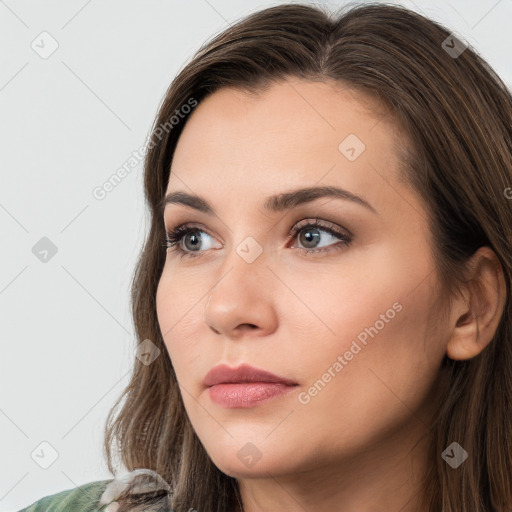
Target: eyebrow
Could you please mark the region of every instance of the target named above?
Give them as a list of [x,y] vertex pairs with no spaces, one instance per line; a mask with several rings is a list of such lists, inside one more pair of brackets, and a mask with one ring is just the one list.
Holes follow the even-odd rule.
[[[344,189],[331,186],[302,188],[270,196],[266,199],[264,205],[265,212],[279,212],[291,209],[301,204],[308,203],[320,198],[329,197],[351,201],[363,206],[377,215],[375,208],[364,199]],[[167,205],[172,204],[181,204],[197,210],[209,215],[217,215],[212,206],[202,197],[188,193],[184,191],[176,191],[168,194],[159,202],[158,209],[162,216]]]

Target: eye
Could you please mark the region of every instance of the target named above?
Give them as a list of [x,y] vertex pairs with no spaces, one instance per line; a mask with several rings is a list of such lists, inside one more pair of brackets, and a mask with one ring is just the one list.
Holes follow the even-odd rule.
[[[295,247],[302,252],[307,254],[337,250],[349,245],[352,240],[352,236],[347,230],[343,231],[334,224],[318,219],[305,219],[291,229],[288,239],[296,239],[304,247]],[[212,241],[214,237],[202,229],[188,224],[185,224],[173,229],[166,231],[166,242],[165,247],[169,250],[175,251],[181,257],[197,257],[206,251],[199,250],[202,248],[206,250],[213,248]],[[210,240],[206,247],[201,246]],[[326,244],[321,242],[325,239]]]
[[[172,250],[177,252],[180,256],[195,257],[199,255],[193,253],[198,253],[197,247],[201,245],[208,237],[213,240],[213,237],[203,230],[196,227],[185,224],[166,232],[166,245],[167,250]],[[189,246],[187,249],[187,240],[189,240]],[[182,245],[186,245],[184,250]]]
[[[291,233],[294,239],[296,236],[298,241],[303,247],[298,247],[298,249],[307,254],[337,250],[349,245],[352,240],[352,235],[346,230],[344,231],[335,224],[317,219],[306,219],[293,227]],[[328,245],[322,244],[322,239],[324,238]],[[335,244],[336,240],[340,243]]]

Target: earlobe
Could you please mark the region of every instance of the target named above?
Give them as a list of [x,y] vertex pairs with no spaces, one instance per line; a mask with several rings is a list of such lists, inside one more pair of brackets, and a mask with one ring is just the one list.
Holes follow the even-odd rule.
[[506,288],[502,268],[496,255],[489,247],[481,247],[473,256],[470,262],[471,273],[464,298],[453,303],[453,323],[451,335],[447,345],[447,357],[456,360],[464,360],[473,358],[482,352],[492,340],[498,327],[504,309]]

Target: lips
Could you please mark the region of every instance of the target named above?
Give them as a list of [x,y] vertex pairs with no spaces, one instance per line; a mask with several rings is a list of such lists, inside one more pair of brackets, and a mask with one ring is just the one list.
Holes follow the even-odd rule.
[[245,364],[235,368],[231,368],[223,363],[212,368],[204,378],[203,383],[206,387],[214,386],[219,384],[232,383],[250,383],[255,382],[278,383],[290,386],[299,385],[294,381]]

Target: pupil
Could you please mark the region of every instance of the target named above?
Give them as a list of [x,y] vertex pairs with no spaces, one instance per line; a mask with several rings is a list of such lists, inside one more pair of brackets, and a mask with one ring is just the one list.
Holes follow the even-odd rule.
[[[303,232],[303,236],[302,238],[306,241],[301,240],[301,243],[309,248],[308,244],[312,242],[318,242],[319,237],[320,237],[319,233],[317,229],[311,229],[311,228]],[[315,247],[316,244],[312,244],[311,247]]]
[[[192,245],[192,249],[194,246],[197,247],[200,241],[201,236],[194,233],[189,233],[189,240],[194,239],[195,241],[196,242],[191,242],[195,245]],[[185,244],[187,247],[187,237],[185,237]],[[189,249],[189,247],[186,248]]]

